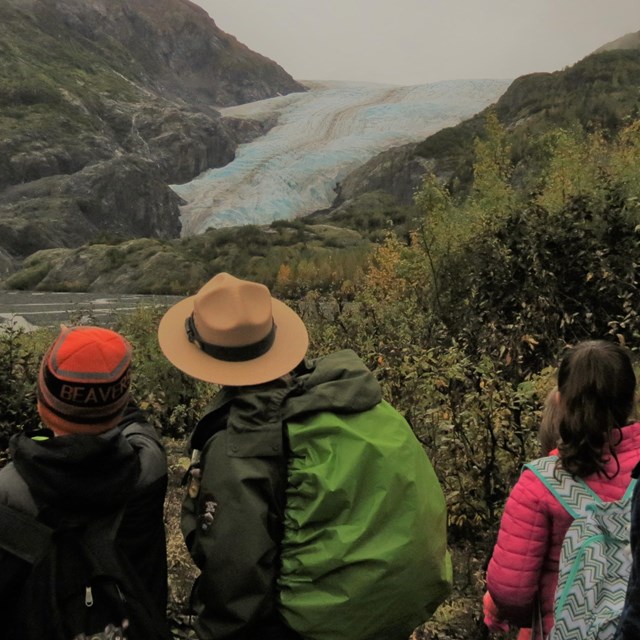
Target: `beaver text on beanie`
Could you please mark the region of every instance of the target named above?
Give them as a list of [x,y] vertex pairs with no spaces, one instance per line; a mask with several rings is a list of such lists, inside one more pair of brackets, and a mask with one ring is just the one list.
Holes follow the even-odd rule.
[[102,433],[116,425],[129,399],[131,360],[131,345],[116,332],[102,327],[80,327],[64,328],[46,353],[41,365],[38,382],[38,404],[41,417],[48,427],[59,433]]

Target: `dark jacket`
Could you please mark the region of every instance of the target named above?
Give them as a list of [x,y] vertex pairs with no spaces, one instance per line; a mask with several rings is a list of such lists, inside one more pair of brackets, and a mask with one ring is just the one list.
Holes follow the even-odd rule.
[[[637,640],[640,636],[640,481],[638,481],[634,489],[631,510],[631,532],[630,536],[632,559],[632,565],[625,603],[615,638],[619,640]],[[632,478],[640,479],[640,464],[637,464],[632,473]]]
[[214,640],[266,638],[298,638],[278,619],[276,585],[285,501],[287,447],[284,426],[286,421],[311,412],[327,411],[353,413],[368,410],[381,401],[381,390],[376,380],[354,352],[345,349],[314,362],[303,363],[291,378],[280,379],[270,384],[244,388],[223,388],[192,435],[190,442],[192,457],[207,466],[192,475],[183,505],[182,528],[188,548],[201,572],[194,589],[194,606],[197,616],[195,626],[200,640]]
[[[13,436],[10,442],[11,462],[0,471],[0,502],[26,513],[37,515],[46,522],[50,517],[97,518],[116,513],[127,503],[116,539],[162,612],[166,611],[167,595],[167,567],[163,509],[167,483],[167,466],[165,453],[157,433],[134,407],[130,406],[119,426],[101,435],[69,435],[36,440],[29,434],[23,432]],[[11,601],[19,596],[20,587],[28,569],[27,564],[0,549],[0,597],[4,611],[12,611]]]

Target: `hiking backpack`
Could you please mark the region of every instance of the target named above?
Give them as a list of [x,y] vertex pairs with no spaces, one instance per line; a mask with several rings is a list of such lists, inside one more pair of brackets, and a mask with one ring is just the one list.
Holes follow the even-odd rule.
[[424,622],[448,594],[451,581],[451,564],[447,549],[445,500],[438,480],[427,456],[406,420],[388,402],[382,401],[370,410],[351,414],[324,412],[293,418],[286,423],[288,444],[290,448],[279,581],[279,610],[289,626],[307,640],[359,640],[372,637],[408,637],[413,629]]
[[591,490],[585,482],[556,465],[557,456],[549,456],[525,464],[537,476],[574,519],[563,540],[560,557],[558,583],[555,596],[554,612],[555,622],[547,640],[608,640],[614,638],[619,618],[623,609],[631,567],[630,540],[630,503],[635,480],[631,481],[624,495],[619,501],[605,502]]
[[7,640],[172,640],[164,615],[150,598],[128,561],[115,546],[115,538],[123,512],[92,522],[72,522],[60,520],[52,527],[33,516],[0,504],[0,547],[29,564],[27,575],[19,600],[19,611],[13,612],[15,623]]

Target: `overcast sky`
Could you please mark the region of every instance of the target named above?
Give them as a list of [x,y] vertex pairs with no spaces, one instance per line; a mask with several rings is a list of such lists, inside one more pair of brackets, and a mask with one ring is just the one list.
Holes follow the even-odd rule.
[[623,35],[640,30],[640,0],[193,0],[208,12],[219,28],[233,35],[250,48],[276,61],[297,80],[348,80],[400,84],[421,84],[440,80],[489,78],[510,79],[530,72],[559,70],[576,62],[600,46]]

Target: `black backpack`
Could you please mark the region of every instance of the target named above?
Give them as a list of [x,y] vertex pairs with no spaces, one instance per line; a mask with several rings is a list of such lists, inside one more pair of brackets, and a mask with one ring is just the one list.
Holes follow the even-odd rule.
[[30,567],[19,600],[19,609],[14,617],[19,626],[7,640],[171,640],[172,636],[167,624],[165,612],[160,612],[146,591],[127,559],[116,546],[115,539],[123,512],[92,522],[58,520],[52,527],[34,517],[0,504],[0,547],[28,563]]

